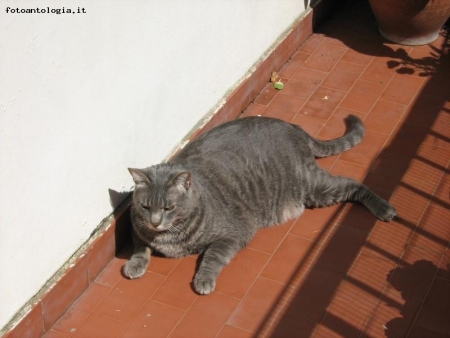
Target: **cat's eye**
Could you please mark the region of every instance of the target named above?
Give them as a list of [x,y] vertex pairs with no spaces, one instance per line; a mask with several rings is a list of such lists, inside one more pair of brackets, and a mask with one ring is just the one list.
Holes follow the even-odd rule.
[[143,205],[141,205],[143,209],[149,210],[151,208],[147,205],[141,204]]
[[166,211],[171,211],[176,207],[174,206],[170,206],[172,207],[167,207],[163,209]]

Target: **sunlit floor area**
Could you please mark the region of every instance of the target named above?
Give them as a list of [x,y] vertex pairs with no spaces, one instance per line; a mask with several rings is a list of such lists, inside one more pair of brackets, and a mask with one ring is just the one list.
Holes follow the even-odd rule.
[[399,217],[388,223],[379,221],[360,205],[342,204],[329,208],[306,210],[302,216],[285,224],[260,231],[252,242],[226,267],[218,278],[216,290],[209,296],[196,295],[191,286],[196,267],[197,256],[180,259],[153,257],[146,274],[138,280],[126,280],[120,271],[132,253],[131,243],[124,248],[44,337],[325,337],[382,337],[437,338],[450,337],[450,166],[450,44],[448,32],[443,29],[438,40],[429,45],[413,47],[389,43],[379,35],[375,20],[366,1],[358,1],[338,11],[313,34],[278,72],[285,87],[277,91],[270,82],[240,117],[255,115],[275,117],[302,126],[308,133],[322,140],[342,136],[346,129],[344,118],[350,114],[359,116],[366,125],[366,135],[360,145],[340,155],[318,160],[319,165],[336,175],[352,177],[364,183],[395,206]]

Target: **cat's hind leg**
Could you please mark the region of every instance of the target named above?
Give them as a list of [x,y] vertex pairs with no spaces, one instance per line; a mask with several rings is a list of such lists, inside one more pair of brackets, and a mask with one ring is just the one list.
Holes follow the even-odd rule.
[[238,240],[224,238],[211,243],[205,251],[198,270],[194,278],[193,284],[195,291],[201,294],[210,294],[215,288],[216,284],[216,280],[223,267],[228,264],[235,255],[239,252],[242,247]]
[[392,205],[374,193],[365,185],[353,179],[339,176],[332,176],[325,172],[316,182],[309,197],[308,206],[315,207],[329,206],[341,202],[358,202],[362,204],[379,219],[383,221],[391,221],[396,215],[396,210]]

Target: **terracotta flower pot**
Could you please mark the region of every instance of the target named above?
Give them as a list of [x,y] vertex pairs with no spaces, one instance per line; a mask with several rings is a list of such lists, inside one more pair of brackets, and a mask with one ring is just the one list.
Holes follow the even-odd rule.
[[427,44],[437,39],[440,30],[450,15],[450,0],[369,0],[370,5],[379,25],[379,32],[384,38],[397,43],[407,45],[420,45]]

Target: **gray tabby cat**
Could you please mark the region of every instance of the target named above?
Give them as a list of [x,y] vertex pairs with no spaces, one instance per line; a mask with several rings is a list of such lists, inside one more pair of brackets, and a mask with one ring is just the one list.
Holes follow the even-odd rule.
[[397,213],[390,204],[373,193],[369,188],[353,179],[331,175],[316,165],[315,157],[325,157],[340,153],[358,144],[364,135],[363,122],[355,116],[349,115],[346,120],[349,131],[346,135],[328,142],[314,139],[298,126],[277,119],[261,117],[247,117],[223,124],[198,137],[184,148],[169,162],[142,169],[129,169],[135,183],[131,213],[133,228],[134,253],[122,271],[128,278],[135,279],[144,274],[154,251],[169,257],[181,257],[198,253],[204,254],[193,282],[194,289],[200,294],[209,294],[214,290],[217,277],[222,269],[254,236],[258,229],[280,223],[299,216],[305,208],[325,207],[344,201],[356,201],[361,203],[381,221],[390,221]]

